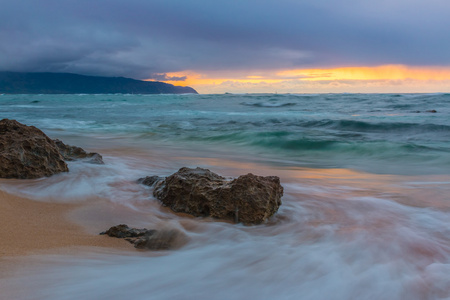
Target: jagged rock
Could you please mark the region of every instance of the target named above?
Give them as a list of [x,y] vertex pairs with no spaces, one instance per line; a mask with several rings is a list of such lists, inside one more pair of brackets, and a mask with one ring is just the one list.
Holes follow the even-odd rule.
[[15,120],[3,119],[0,123],[0,178],[7,178],[32,179],[48,176],[62,172],[68,172],[68,168],[55,143],[39,129],[33,126],[28,126],[20,123]]
[[174,229],[154,230],[131,228],[124,224],[119,224],[121,225],[114,226],[104,232],[100,233],[102,235],[106,234],[111,237],[123,238],[135,246],[135,248],[141,249],[158,250],[167,250],[179,248],[186,243],[186,236],[179,231]]
[[67,145],[65,144],[61,141],[57,139],[54,140],[54,141],[59,150],[60,153],[66,161],[71,161],[79,159],[90,159],[86,161],[88,162],[96,164],[104,164],[103,160],[101,155],[97,153],[89,153],[80,147]]
[[206,169],[198,168],[194,169],[188,168],[181,168],[179,171],[171,175],[164,180],[156,182],[153,195],[163,203],[163,205],[170,207],[173,211],[187,213],[199,217],[209,217],[247,224],[259,224],[265,221],[276,212],[281,204],[281,197],[283,194],[283,188],[280,183],[280,179],[275,176],[270,176],[264,177],[251,174],[243,175],[231,181]]

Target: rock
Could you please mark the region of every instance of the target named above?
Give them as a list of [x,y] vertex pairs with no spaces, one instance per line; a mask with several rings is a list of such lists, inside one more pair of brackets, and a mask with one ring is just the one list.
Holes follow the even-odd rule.
[[66,161],[71,161],[79,159],[88,159],[87,162],[95,164],[104,164],[103,160],[101,155],[97,153],[88,153],[83,149],[79,147],[67,145],[65,144],[61,141],[57,139],[54,140],[54,141],[59,150],[60,153]]
[[33,126],[28,126],[20,123],[14,120],[4,119],[0,121],[0,178],[7,178],[32,179],[48,176],[62,172],[68,172],[68,168],[55,143],[39,129]]
[[143,178],[139,178],[137,181],[138,183],[146,185],[151,187],[157,183],[159,181],[165,180],[163,179],[165,178],[158,176],[147,176]]
[[178,230],[171,229],[153,230],[131,228],[124,224],[119,224],[121,225],[114,226],[104,232],[100,233],[102,235],[107,235],[111,237],[123,238],[135,246],[135,248],[141,249],[158,250],[169,250],[178,248],[185,244],[187,240],[186,236]]
[[102,235],[106,235],[105,234],[111,237],[122,238],[139,237],[149,233],[149,230],[145,229],[146,228],[142,229],[131,228],[124,224],[119,224],[121,225],[114,226],[107,230],[107,231],[100,233]]
[[231,181],[214,173],[207,169],[198,168],[194,169],[188,168],[182,168],[178,171],[162,181],[158,181],[155,185],[153,195],[163,203],[163,205],[170,207],[173,211],[187,213],[199,217],[210,217],[219,219],[232,221],[236,223],[241,222],[245,224],[260,224],[276,213],[281,203],[281,197],[283,194],[283,188],[280,183],[280,179],[275,176],[270,176],[264,177],[251,174],[243,175]]
[[[427,110],[424,112],[431,113],[437,113],[437,111],[433,109],[434,110]],[[421,111],[415,111],[415,113],[421,113]]]

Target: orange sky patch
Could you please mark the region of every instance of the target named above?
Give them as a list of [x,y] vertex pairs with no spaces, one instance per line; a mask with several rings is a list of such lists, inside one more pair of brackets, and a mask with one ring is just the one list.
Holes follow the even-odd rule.
[[175,77],[187,76],[186,81],[165,81],[175,85],[190,86],[196,89],[201,93],[246,92],[252,93],[263,92],[285,92],[289,93],[316,92],[439,92],[450,91],[450,67],[413,67],[401,65],[386,65],[373,67],[348,67],[324,69],[303,69],[258,71],[253,73],[245,72],[199,72],[189,71],[166,74]]

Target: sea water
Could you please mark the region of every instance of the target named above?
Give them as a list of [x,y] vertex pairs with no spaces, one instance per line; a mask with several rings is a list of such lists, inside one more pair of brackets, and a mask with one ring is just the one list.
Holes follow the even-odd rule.
[[[70,172],[38,180],[0,180],[0,189],[38,201],[67,202],[83,202],[102,199],[128,212],[114,217],[114,221],[136,227],[158,228],[169,227],[184,231],[189,241],[183,248],[172,251],[148,252],[83,249],[72,255],[41,255],[30,258],[34,263],[12,278],[0,280],[1,290],[12,290],[24,299],[378,299],[450,299],[450,105],[450,94],[225,94],[221,95],[0,95],[0,116],[38,127],[49,136],[103,155],[106,165],[91,165],[81,162],[69,162]],[[166,176],[185,166],[207,168],[226,177],[234,177],[248,173],[279,176],[285,191],[280,209],[267,223],[255,227],[172,214],[152,197],[150,188],[135,184],[137,178],[150,175]],[[89,231],[98,224],[93,209]]]

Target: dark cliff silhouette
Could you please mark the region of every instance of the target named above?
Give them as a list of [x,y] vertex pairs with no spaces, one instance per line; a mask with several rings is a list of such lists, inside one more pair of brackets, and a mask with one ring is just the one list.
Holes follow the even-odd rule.
[[0,93],[7,94],[117,94],[170,94],[197,93],[193,88],[177,86],[161,82],[144,81],[121,77],[110,77],[88,76],[69,73],[56,73],[8,72],[0,72]]

